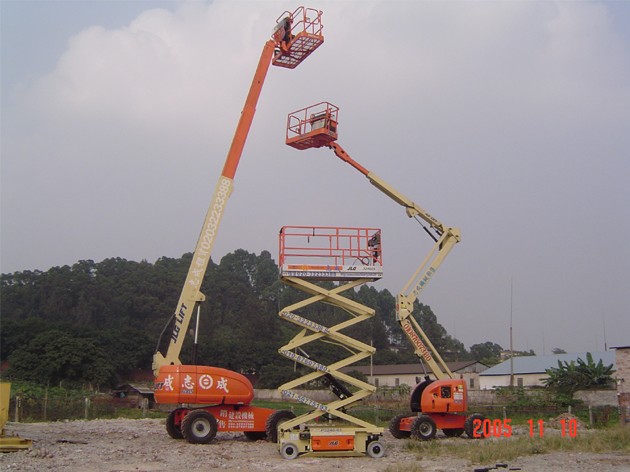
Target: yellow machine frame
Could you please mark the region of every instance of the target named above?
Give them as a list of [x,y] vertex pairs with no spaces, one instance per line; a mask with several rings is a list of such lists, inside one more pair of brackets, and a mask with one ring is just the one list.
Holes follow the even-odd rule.
[[21,438],[18,436],[14,436],[6,435],[4,429],[9,417],[9,410],[10,398],[11,384],[7,382],[0,382],[0,452],[12,452],[32,448],[32,440]]
[[[370,356],[376,351],[373,347],[344,334],[343,330],[373,317],[375,310],[345,297],[343,293],[382,276],[380,244],[380,230],[367,228],[301,227],[283,227],[280,233],[280,255],[281,279],[283,283],[309,294],[308,298],[284,308],[279,313],[279,317],[303,328],[293,339],[279,349],[280,354],[315,371],[278,387],[283,397],[299,401],[313,407],[312,411],[280,424],[278,428],[278,446],[283,457],[293,459],[299,455],[318,456],[358,456],[366,454],[378,458],[385,452],[380,440],[383,429],[346,413],[346,409],[374,393],[376,387],[339,371],[343,368]],[[336,306],[349,315],[349,319],[328,327],[303,317],[296,312],[310,305],[321,302]],[[309,358],[302,348],[308,344],[319,340],[344,347],[351,355],[329,365],[322,364]],[[335,385],[330,387],[340,399],[324,405],[292,390],[300,386],[324,377]],[[324,416],[343,420],[350,425],[314,424],[310,422]],[[309,240],[308,249],[301,249],[297,246],[287,243],[288,239],[301,237]],[[333,280],[340,283],[329,290],[310,281]],[[296,257],[308,257],[310,264],[290,264],[289,259]],[[337,381],[354,386],[358,390],[351,393]],[[369,244],[378,235],[378,247]],[[297,269],[301,276],[293,276]],[[328,260],[321,264],[321,259]]]

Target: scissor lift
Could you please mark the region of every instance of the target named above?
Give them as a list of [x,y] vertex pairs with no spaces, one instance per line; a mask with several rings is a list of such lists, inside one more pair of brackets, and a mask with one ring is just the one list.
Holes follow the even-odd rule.
[[[321,227],[309,226],[284,226],[280,232],[279,242],[280,276],[283,283],[307,293],[311,296],[281,310],[279,316],[303,329],[289,343],[279,349],[280,354],[315,371],[278,387],[283,397],[299,401],[315,408],[310,412],[282,423],[278,427],[278,444],[282,457],[292,460],[300,455],[319,456],[359,456],[367,454],[372,457],[381,457],[385,452],[380,440],[384,430],[347,413],[348,408],[375,392],[374,386],[343,373],[341,369],[368,357],[375,352],[374,348],[342,333],[344,329],[370,319],[376,311],[341,295],[367,282],[379,280],[383,274],[380,228]],[[324,326],[297,313],[300,309],[319,302],[339,307],[349,318],[332,326]],[[346,357],[327,366],[309,357],[304,348],[308,344],[317,341],[328,342],[342,347],[350,354]],[[326,405],[293,391],[297,387],[319,379],[340,398]],[[317,281],[335,281],[339,283],[331,289],[323,288]],[[321,417],[329,419],[329,424],[323,425],[312,422]]]

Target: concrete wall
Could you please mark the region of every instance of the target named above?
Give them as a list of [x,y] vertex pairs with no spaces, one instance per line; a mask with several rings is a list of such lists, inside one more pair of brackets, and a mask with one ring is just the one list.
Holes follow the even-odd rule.
[[591,391],[579,391],[575,393],[574,398],[577,400],[582,400],[585,405],[594,407],[607,406],[618,406],[618,398],[616,390],[593,390]]
[[620,409],[620,419],[622,425],[630,425],[630,347],[621,347],[616,348],[615,361],[616,370],[615,375],[617,382],[618,405]]
[[[367,376],[368,382],[369,383],[378,387],[394,387],[406,385],[412,388],[419,382],[423,380],[423,375],[419,374],[408,375],[404,374],[388,375],[379,375]],[[472,380],[472,388],[479,388],[479,374],[472,372],[470,373],[465,373],[455,374],[456,378],[464,379],[468,388],[471,388],[471,378]]]
[[[618,401],[617,392],[613,390],[597,390],[593,391],[580,391],[575,394],[575,398],[584,401],[584,405],[597,407],[600,406],[618,406]],[[499,397],[495,390],[490,390],[468,389],[468,400],[471,405],[501,405],[505,403],[505,398]],[[328,403],[338,399],[329,390],[294,390],[294,392],[321,403]],[[279,401],[283,400],[278,389],[255,389],[255,398],[260,400]],[[369,397],[374,400],[393,400],[408,401],[408,396],[406,393],[403,398],[393,398],[394,392],[390,392],[384,399],[382,391]],[[630,393],[628,397],[630,400]]]
[[[327,403],[339,399],[328,390],[292,390],[292,392],[302,395],[318,402],[323,402]],[[278,389],[255,389],[255,394],[254,398],[259,400],[282,401],[283,399]]]
[[[510,387],[510,375],[505,375],[483,376],[483,375],[479,377],[479,388],[483,390],[489,389],[493,389],[497,387]],[[547,378],[547,374],[536,373],[534,374],[514,374],[514,386],[517,387],[521,386],[525,387],[544,386],[544,385],[541,379]]]
[[[616,390],[593,390],[591,391],[578,391],[574,396],[575,399],[583,401],[586,406],[600,407],[601,406],[617,406],[618,402]],[[468,400],[470,404],[485,405],[501,405],[505,403],[505,399],[497,395],[495,390],[468,390]]]
[[630,393],[630,348],[623,347],[625,348],[617,348],[615,351],[615,365],[616,371],[614,375],[617,379],[618,393]]

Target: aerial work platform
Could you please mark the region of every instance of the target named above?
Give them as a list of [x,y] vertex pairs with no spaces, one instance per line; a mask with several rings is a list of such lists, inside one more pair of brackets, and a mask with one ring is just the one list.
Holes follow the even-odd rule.
[[[297,335],[277,351],[283,356],[314,371],[282,385],[278,388],[284,398],[296,400],[312,407],[312,411],[280,424],[278,428],[278,444],[282,457],[292,460],[300,455],[319,456],[357,456],[367,454],[373,457],[381,457],[385,452],[380,440],[383,429],[351,415],[348,410],[358,402],[371,395],[377,389],[370,384],[343,373],[341,369],[373,355],[376,349],[341,332],[374,316],[375,310],[341,295],[345,292],[382,277],[381,230],[376,228],[286,226],[281,229],[279,238],[280,274],[282,282],[310,295],[305,299],[284,308],[278,313],[281,318],[301,328]],[[339,399],[325,405],[294,390],[316,380],[328,386]],[[312,358],[306,351],[308,344],[321,342],[340,347],[338,351],[331,350],[328,355],[334,358],[333,351],[346,356],[338,361],[322,363]],[[305,309],[314,303],[323,303],[338,308],[335,318],[327,318],[332,326],[325,326],[321,320],[308,319],[318,310]],[[332,289],[329,284],[318,284],[317,281],[339,281]],[[329,418],[328,424],[312,423],[321,417]]]
[[320,103],[298,110],[289,114],[287,119],[286,144],[299,150],[303,150],[315,147],[316,148],[327,146],[338,138],[337,128],[339,108],[328,102],[320,102]]
[[381,236],[380,229],[372,228],[358,228],[314,226],[284,226],[280,231],[279,244],[280,266],[280,277],[295,277],[314,280],[355,280],[360,279],[379,280],[383,275]]
[[307,8],[300,6],[293,12],[284,12],[277,20],[277,25],[273,33],[273,38],[279,46],[276,48],[272,63],[276,66],[292,69],[296,67],[313,52],[325,41],[322,33],[323,27],[321,20],[322,12],[312,8]]

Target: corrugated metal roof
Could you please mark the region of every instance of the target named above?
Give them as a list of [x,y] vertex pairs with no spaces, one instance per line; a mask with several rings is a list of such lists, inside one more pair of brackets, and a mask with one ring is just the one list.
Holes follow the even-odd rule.
[[[578,357],[586,362],[586,352],[582,353],[578,353],[540,356],[526,356],[513,358],[513,374],[528,374],[545,373],[545,370],[553,367],[558,368],[558,361],[565,362],[577,361]],[[511,371],[510,361],[509,359],[480,373],[479,376],[487,376],[510,375]],[[615,353],[610,351],[605,352],[591,352],[594,362],[598,363],[600,359],[606,367],[611,364],[615,365]]]

